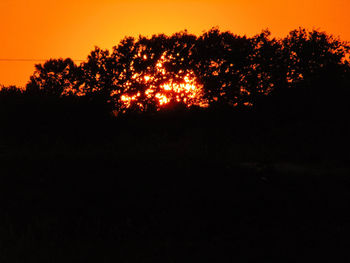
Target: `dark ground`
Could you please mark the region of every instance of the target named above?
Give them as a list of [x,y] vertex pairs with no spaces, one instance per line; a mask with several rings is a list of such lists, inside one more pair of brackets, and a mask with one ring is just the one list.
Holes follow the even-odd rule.
[[130,119],[114,123],[83,122],[66,125],[41,123],[28,126],[24,120],[11,127],[3,126],[1,146],[0,209],[0,262],[230,262],[349,262],[350,213],[350,180],[348,124],[337,119],[284,122],[280,120],[260,121],[247,119],[238,123],[233,119],[197,115],[193,117],[168,116],[151,119]]

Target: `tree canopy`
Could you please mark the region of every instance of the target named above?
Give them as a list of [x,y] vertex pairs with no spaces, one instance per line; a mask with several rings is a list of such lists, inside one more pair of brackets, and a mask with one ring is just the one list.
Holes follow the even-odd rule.
[[283,39],[272,38],[269,30],[265,30],[253,37],[239,36],[229,32],[222,32],[215,27],[199,36],[184,31],[168,36],[161,34],[150,37],[139,36],[138,38],[126,37],[110,51],[96,47],[88,56],[86,61],[77,66],[71,59],[52,59],[42,64],[38,64],[26,87],[27,93],[51,96],[84,96],[92,100],[98,100],[107,105],[109,109],[119,113],[131,111],[152,111],[179,104],[189,107],[193,106],[204,107],[216,104],[234,106],[253,106],[261,97],[292,88],[311,86],[315,89],[323,90],[332,88],[324,85],[325,71],[331,79],[350,79],[349,55],[350,45],[324,32],[314,30],[310,31],[300,28],[292,31]]

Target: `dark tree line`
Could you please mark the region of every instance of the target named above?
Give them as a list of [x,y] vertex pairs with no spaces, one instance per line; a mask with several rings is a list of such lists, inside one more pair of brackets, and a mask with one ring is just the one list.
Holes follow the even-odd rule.
[[[315,30],[310,31],[300,28],[291,32],[283,39],[272,38],[268,29],[253,37],[240,36],[214,28],[197,37],[185,31],[169,36],[162,34],[148,38],[141,36],[137,39],[130,37],[124,38],[111,52],[97,47],[92,51],[84,63],[77,65],[70,59],[52,59],[42,64],[38,64],[23,93],[33,96],[67,98],[74,97],[101,105],[110,112],[143,111],[155,111],[161,108],[159,93],[165,95],[168,100],[166,105],[183,104],[190,106],[209,106],[218,105],[242,107],[259,105],[260,101],[275,94],[280,99],[293,104],[292,96],[304,97],[308,104],[320,97],[331,100],[341,100],[345,97],[340,94],[348,94],[350,79],[349,52],[350,48],[349,44],[323,32]],[[164,84],[179,85],[187,78],[197,87],[195,96],[185,92],[176,92],[172,89],[164,90]],[[19,92],[12,87],[2,89],[2,95]]]

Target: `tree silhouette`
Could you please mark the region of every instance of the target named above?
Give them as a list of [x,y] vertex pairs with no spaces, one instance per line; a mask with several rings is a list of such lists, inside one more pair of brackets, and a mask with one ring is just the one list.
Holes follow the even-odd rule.
[[[280,67],[280,80],[279,84],[274,86],[273,92],[273,102],[269,101],[277,111],[288,119],[291,114],[295,114],[300,118],[308,116],[309,113],[315,116],[325,115],[325,111],[332,112],[332,108],[343,99],[339,97],[339,93],[345,94],[344,90],[340,93],[338,89],[343,89],[346,77],[345,76],[349,66],[347,60],[349,53],[349,47],[348,43],[340,41],[332,36],[316,30],[308,31],[301,28],[290,32],[288,36],[281,40],[280,63],[276,62],[271,64]],[[278,80],[278,75],[272,79]]]
[[[42,94],[59,97],[64,96],[78,96],[101,105],[108,111],[124,112],[145,112],[154,111],[177,104],[190,106],[194,105],[204,107],[212,105],[225,105],[231,107],[251,107],[272,94],[277,100],[278,94],[290,93],[290,88],[299,89],[295,93],[307,103],[320,96],[325,100],[325,94],[332,94],[331,85],[336,82],[338,87],[344,87],[349,77],[349,66],[348,57],[350,49],[349,44],[317,30],[308,31],[301,28],[291,31],[287,37],[281,39],[271,38],[270,30],[264,30],[259,34],[252,37],[240,36],[227,32],[222,32],[215,27],[197,37],[185,31],[168,36],[163,34],[155,35],[149,38],[142,36],[138,38],[126,37],[110,52],[96,47],[89,55],[86,61],[77,67],[71,59],[53,59],[38,65],[26,88],[27,93]],[[293,96],[281,95],[280,100],[292,101]]]
[[250,104],[254,104],[256,100],[267,95],[277,87],[284,89],[287,85],[286,75],[287,73],[287,67],[285,62],[286,56],[283,51],[283,47],[282,43],[274,38],[270,39],[271,34],[269,30],[264,30],[261,34],[254,36],[251,40],[253,47],[254,47],[250,55],[250,63],[247,70],[243,73],[244,85],[246,92],[241,95],[246,94],[246,99]]
[[65,93],[70,94],[73,90],[77,83],[77,75],[78,68],[71,59],[67,58],[68,59],[52,59],[48,61],[43,64],[39,64],[35,65],[36,69],[34,73],[30,78],[30,80],[26,87],[26,92],[33,94],[41,94],[58,97]]
[[113,55],[116,61],[118,69],[117,77],[118,89],[113,91],[113,98],[122,109],[147,111],[151,110],[158,109],[160,104],[182,103],[191,104],[199,103],[200,97],[200,93],[196,98],[189,96],[189,92],[177,90],[182,86],[190,85],[191,80],[195,78],[194,73],[191,67],[193,63],[191,60],[190,52],[196,37],[185,32],[181,32],[170,37],[163,35],[155,35],[148,39],[144,37],[140,36],[138,40],[131,38],[124,39],[118,46],[114,48]]
[[233,105],[239,101],[243,83],[243,75],[250,63],[249,58],[253,48],[251,41],[247,38],[234,35],[228,32],[221,32],[217,29],[213,28],[198,38],[196,49],[196,72],[204,86],[205,99],[208,99],[209,103],[220,103]]

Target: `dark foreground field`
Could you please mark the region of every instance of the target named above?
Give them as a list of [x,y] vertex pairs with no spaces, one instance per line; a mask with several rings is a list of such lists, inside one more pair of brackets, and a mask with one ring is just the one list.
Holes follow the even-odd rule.
[[350,229],[350,172],[347,135],[347,129],[335,129],[332,123],[319,121],[272,125],[246,121],[245,125],[227,125],[216,118],[202,123],[196,116],[197,123],[190,119],[154,120],[153,126],[137,121],[129,121],[107,128],[103,125],[87,126],[79,129],[73,125],[62,128],[47,125],[22,127],[16,123],[16,132],[4,131],[1,144],[0,211],[0,262],[243,262],[348,262],[350,256],[348,252]]

